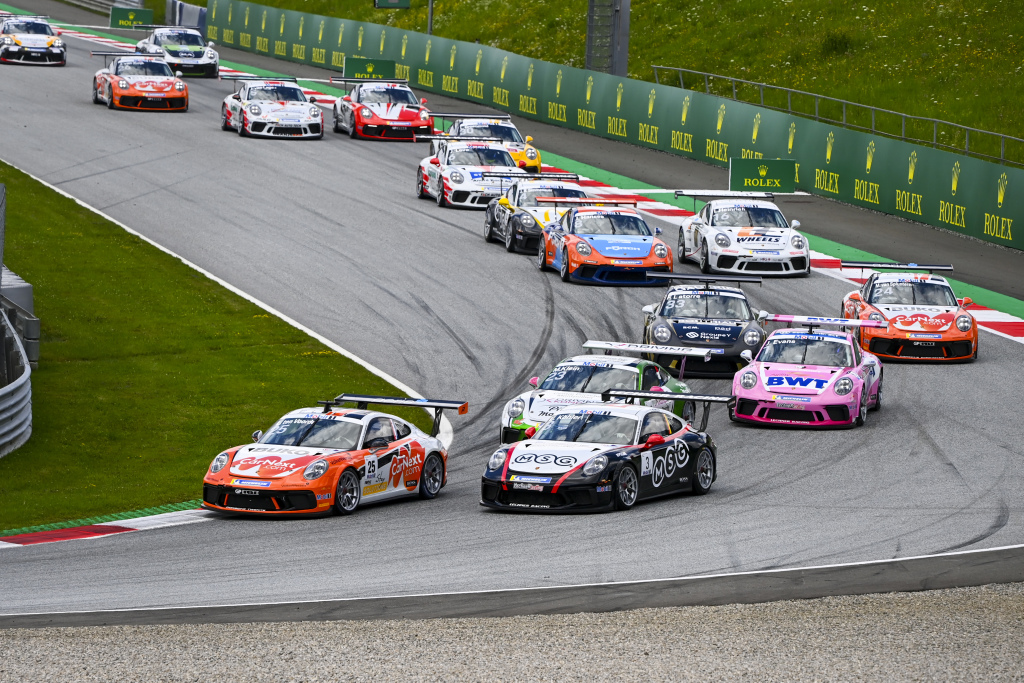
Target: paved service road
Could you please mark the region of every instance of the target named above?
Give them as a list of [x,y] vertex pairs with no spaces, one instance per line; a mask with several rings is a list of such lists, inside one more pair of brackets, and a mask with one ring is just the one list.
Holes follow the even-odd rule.
[[[450,484],[437,500],[366,507],[353,517],[300,521],[230,519],[80,542],[25,547],[0,554],[0,613],[317,599],[651,578],[886,558],[1024,542],[1024,504],[1017,396],[1024,346],[986,333],[979,363],[947,367],[895,365],[885,367],[885,407],[863,429],[831,432],[771,431],[733,426],[719,409],[709,427],[720,447],[720,476],[712,496],[667,498],[622,514],[549,517],[491,513],[477,506],[480,470],[496,444],[499,413],[506,399],[588,339],[637,340],[643,305],[659,299],[663,290],[565,285],[553,273],[539,274],[531,258],[482,241],[482,213],[442,209],[413,195],[415,167],[427,146],[353,141],[337,134],[312,142],[245,140],[218,128],[220,101],[233,87],[218,81],[191,81],[192,105],[187,115],[112,112],[90,103],[87,89],[100,60],[87,57],[89,46],[73,38],[67,69],[2,68],[0,83],[0,157],[80,198],[380,366],[430,397],[469,399],[470,415],[456,419]],[[784,313],[833,315],[848,285],[816,274],[806,279],[770,281],[750,293],[755,306]],[[727,393],[727,381],[696,381],[696,389]],[[708,172],[708,184],[721,172],[688,163],[686,173]],[[224,434],[224,444],[243,442],[247,435]],[[988,248],[963,240],[964,252]]]

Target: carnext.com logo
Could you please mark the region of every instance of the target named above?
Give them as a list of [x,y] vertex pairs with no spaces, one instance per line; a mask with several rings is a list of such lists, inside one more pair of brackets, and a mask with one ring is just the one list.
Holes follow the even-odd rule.
[[231,486],[236,486],[267,487],[271,486],[271,482],[266,481],[239,479],[231,479]]

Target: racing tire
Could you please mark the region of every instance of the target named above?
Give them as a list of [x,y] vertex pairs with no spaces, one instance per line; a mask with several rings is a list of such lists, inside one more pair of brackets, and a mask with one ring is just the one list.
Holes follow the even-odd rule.
[[561,263],[559,271],[560,277],[563,282],[567,283],[571,282],[567,249],[563,248],[561,258]]
[[538,249],[536,264],[539,270],[542,272],[546,271],[548,268],[546,260],[546,243],[542,235],[541,243]]
[[224,131],[230,131],[234,129],[229,123],[226,105],[222,105],[221,118],[221,129]]
[[504,242],[505,250],[510,253],[516,253],[516,248],[515,233],[511,224],[506,226],[506,232],[504,238]]
[[693,472],[693,481],[692,492],[696,495],[705,495],[709,492],[716,477],[716,465],[714,456],[709,449],[704,447],[697,456]]
[[98,82],[94,79],[93,83],[92,94],[92,102],[95,104],[103,104],[99,97],[99,89]]
[[696,405],[693,401],[686,401],[683,406],[680,417],[685,421],[691,424],[695,421],[697,412]]
[[495,238],[493,227],[488,216],[485,216],[484,231],[484,239],[486,243],[491,243],[499,241]]
[[639,480],[635,469],[630,465],[626,464],[621,467],[613,479],[612,486],[612,493],[613,503],[615,510],[622,511],[631,509],[637,502],[639,490]]
[[699,262],[700,271],[705,274],[710,274],[711,272],[708,247],[706,241],[702,243]]
[[361,500],[361,492],[359,478],[355,469],[348,468],[340,475],[336,489],[335,496],[334,507],[337,512],[342,515],[348,515],[353,513],[358,506]]
[[348,133],[350,138],[354,140],[359,140],[359,135],[356,129],[355,118],[353,113],[352,121],[348,128]]
[[866,395],[862,395],[859,405],[859,411],[851,426],[860,427],[864,425],[867,419],[868,407],[868,398]]
[[421,470],[419,492],[419,497],[423,499],[432,499],[437,496],[444,482],[444,464],[442,458],[436,453],[430,453],[426,458]]
[[687,260],[686,255],[686,251],[685,242],[681,239],[677,246],[677,258],[680,263],[685,263]]
[[333,133],[343,133],[341,126],[339,124],[339,120],[336,110],[333,113]]
[[444,193],[443,179],[439,179],[438,184],[436,199],[437,205],[442,208],[448,206]]
[[881,407],[882,403],[882,399],[883,379],[884,375],[880,375],[877,383],[876,394],[876,399],[875,404],[868,410],[874,411],[878,411]]
[[106,95],[107,100],[106,103],[107,108],[111,110],[115,109],[112,91],[112,86],[108,84]]
[[423,172],[421,168],[417,168],[416,192],[419,199],[429,199],[430,197],[428,193],[426,192],[425,187],[423,180]]

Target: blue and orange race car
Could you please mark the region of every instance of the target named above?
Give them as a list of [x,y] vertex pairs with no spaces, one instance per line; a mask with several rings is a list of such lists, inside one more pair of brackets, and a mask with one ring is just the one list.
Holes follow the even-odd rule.
[[670,247],[658,237],[661,229],[651,229],[635,209],[620,206],[624,204],[635,205],[636,201],[618,200],[546,197],[538,197],[537,203],[572,206],[562,216],[559,222],[543,230],[541,247],[538,252],[537,265],[543,271],[550,267],[557,269],[564,283],[572,281],[600,284],[660,285],[664,281],[648,277],[649,272],[672,272],[672,253]]

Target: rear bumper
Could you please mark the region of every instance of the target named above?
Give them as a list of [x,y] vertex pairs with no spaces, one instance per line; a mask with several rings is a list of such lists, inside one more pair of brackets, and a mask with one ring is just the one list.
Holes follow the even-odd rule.
[[168,65],[175,71],[180,71],[183,76],[217,77],[219,73],[219,63],[193,64],[181,64],[168,61]]
[[811,403],[803,404],[801,408],[779,407],[774,400],[761,400],[752,398],[736,397],[731,405],[733,416],[737,421],[778,426],[791,426],[816,428],[847,427],[853,425],[857,415],[856,404],[821,404]]

